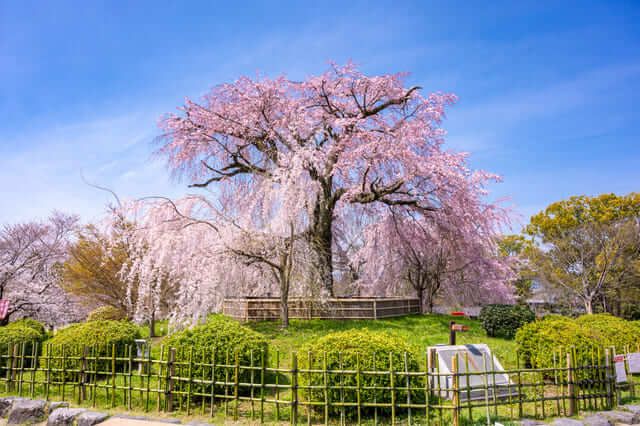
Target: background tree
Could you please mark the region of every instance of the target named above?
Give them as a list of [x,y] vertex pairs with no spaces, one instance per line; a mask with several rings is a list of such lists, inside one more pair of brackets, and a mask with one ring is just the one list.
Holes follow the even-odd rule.
[[94,225],[90,225],[83,228],[79,233],[76,241],[70,245],[68,252],[68,258],[63,265],[61,277],[61,285],[65,291],[76,296],[82,304],[91,310],[101,306],[110,306],[122,312],[125,317],[132,318],[133,314],[131,307],[135,300],[129,301],[128,292],[128,285],[123,278],[121,271],[130,260],[125,238],[126,229],[120,229],[120,225],[114,229],[108,230],[115,235],[106,235]]
[[528,239],[521,235],[505,235],[498,239],[498,246],[500,255],[510,260],[509,262],[514,274],[513,286],[517,297],[520,302],[526,301],[532,294],[532,285],[535,278],[535,273],[532,269],[529,260],[537,249],[531,239]]
[[[47,220],[4,225],[0,230],[0,298],[10,300],[9,313],[2,323],[8,323],[10,316],[25,316],[37,318],[51,325],[74,319],[74,303],[58,285],[58,278],[62,264],[65,260],[68,247],[77,225],[77,217],[55,212]],[[77,310],[82,316],[82,310]]]
[[541,244],[541,248],[532,259],[538,273],[542,274],[548,282],[565,289],[582,302],[587,313],[594,313],[594,302],[606,295],[624,277],[631,277],[637,249],[638,221],[640,217],[640,194],[632,193],[625,196],[606,194],[594,197],[578,196],[552,204],[543,211],[533,216],[525,232],[534,237]]
[[366,243],[359,254],[364,263],[363,285],[373,286],[373,293],[384,289],[385,293],[399,294],[398,284],[406,283],[420,300],[423,312],[432,312],[436,298],[446,292],[448,300],[463,304],[485,302],[502,302],[511,299],[512,290],[510,284],[513,275],[509,259],[499,256],[497,243],[499,227],[506,224],[506,212],[494,205],[483,202],[480,188],[471,186],[461,189],[456,196],[459,201],[427,215],[417,211],[397,211],[389,208],[383,220],[375,221],[366,230],[365,237]]

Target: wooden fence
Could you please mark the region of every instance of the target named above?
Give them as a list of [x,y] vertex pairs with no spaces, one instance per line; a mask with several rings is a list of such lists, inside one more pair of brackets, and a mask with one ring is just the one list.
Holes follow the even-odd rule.
[[[420,313],[420,301],[416,298],[402,298],[398,297],[378,298],[355,297],[351,298],[332,298],[321,302],[315,299],[297,298],[290,298],[288,304],[290,318],[309,319],[380,319]],[[275,320],[280,318],[280,303],[278,298],[258,298],[247,297],[243,298],[226,298],[223,303],[223,313],[241,321]]]
[[[574,352],[569,349],[553,368],[535,369],[516,368],[503,371],[470,372],[467,356],[453,356],[451,372],[439,371],[435,352],[425,353],[422,360],[410,354],[319,354],[243,353],[215,350],[199,352],[189,348],[161,348],[159,353],[135,357],[135,347],[45,347],[43,351],[35,344],[22,344],[5,348],[0,357],[0,390],[9,395],[70,401],[82,406],[164,412],[216,418],[247,418],[259,423],[322,424],[403,424],[456,425],[527,417],[539,419],[556,416],[570,416],[589,410],[613,409],[623,398],[634,396],[639,383],[631,377],[626,384],[617,383],[612,361],[614,354],[610,348],[594,354],[589,365],[577,365]],[[511,380],[505,385],[497,384],[495,376],[506,373]]]

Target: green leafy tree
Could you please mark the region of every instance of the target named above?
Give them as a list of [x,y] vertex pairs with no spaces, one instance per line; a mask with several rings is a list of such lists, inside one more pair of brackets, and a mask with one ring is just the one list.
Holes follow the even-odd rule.
[[583,304],[586,312],[590,314],[594,312],[596,301],[601,301],[624,279],[633,281],[635,266],[638,259],[638,251],[640,227],[640,194],[632,193],[625,196],[618,196],[614,194],[603,194],[595,197],[577,196],[551,204],[543,211],[533,216],[525,231],[539,243],[540,250],[533,250],[530,254],[530,258],[537,272],[551,284],[562,288]]

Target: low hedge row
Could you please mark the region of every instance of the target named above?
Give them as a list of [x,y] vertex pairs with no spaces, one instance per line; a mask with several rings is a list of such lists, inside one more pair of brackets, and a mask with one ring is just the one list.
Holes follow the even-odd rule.
[[[85,346],[89,348],[91,356],[97,355],[106,358],[111,356],[115,344],[116,357],[124,357],[127,346],[131,345],[135,348],[135,339],[139,338],[139,327],[129,322],[123,321],[106,321],[94,321],[74,324],[58,331],[53,338],[47,341],[44,347],[41,363],[42,368],[61,369],[77,369],[79,365],[78,360],[66,358],[81,357]],[[106,359],[98,362],[98,371],[110,371],[110,361]],[[126,361],[116,361],[116,370],[121,371]],[[50,359],[45,358],[49,354],[56,358]],[[74,373],[68,373],[66,377],[72,377]],[[63,355],[66,359],[63,364]]]
[[[299,354],[299,365],[305,369],[330,370],[336,371],[345,370],[354,371],[358,369],[368,373],[360,375],[361,401],[386,401],[390,399],[391,390],[387,389],[391,384],[389,374],[371,374],[371,372],[388,372],[392,368],[401,375],[403,371],[418,371],[420,367],[416,352],[404,339],[390,333],[369,331],[365,329],[331,333],[301,347]],[[326,384],[323,373],[300,374],[300,384],[312,387],[310,391],[313,400],[324,400],[324,386],[328,387],[328,401],[337,402],[343,401],[352,402],[357,401],[357,390],[356,375],[334,373],[326,375]],[[417,403],[424,402],[424,377],[411,377],[411,388],[417,389],[411,391],[411,401]],[[407,401],[406,390],[396,389],[396,401]],[[333,406],[330,410],[335,414],[340,413],[340,408]],[[373,408],[363,408],[363,413],[373,412]],[[386,409],[379,409],[379,413],[384,413]],[[343,390],[337,389],[340,385],[344,386]],[[313,354],[312,359],[306,354]]]
[[576,319],[557,315],[551,315],[537,321],[529,323],[520,328],[516,334],[517,349],[527,365],[537,368],[552,368],[556,364],[566,361],[557,359],[561,350],[564,354],[571,347],[575,349],[577,365],[590,365],[594,354],[603,348],[613,346],[619,352],[625,351],[628,346],[634,348],[640,341],[640,328],[637,324],[606,314],[597,314],[593,315],[584,315]]
[[[223,382],[233,376],[233,367],[225,368],[219,364],[233,366],[237,355],[239,365],[260,367],[264,356],[266,361],[268,342],[263,335],[249,328],[242,325],[237,321],[222,315],[211,315],[204,324],[199,325],[174,333],[162,340],[165,348],[177,348],[176,358],[179,368],[186,369],[182,371],[177,371],[178,375],[187,376],[186,366],[190,358],[199,363],[212,363],[214,357],[218,367],[213,372],[211,367],[205,366],[195,366],[191,372],[194,377],[205,377],[210,378],[213,374],[216,381]],[[239,374],[239,382],[248,383],[251,379],[251,372],[244,368]],[[196,385],[191,389],[196,393],[210,393],[210,388],[205,389],[203,385]],[[179,382],[178,387],[185,385]],[[260,373],[254,373],[255,378]]]

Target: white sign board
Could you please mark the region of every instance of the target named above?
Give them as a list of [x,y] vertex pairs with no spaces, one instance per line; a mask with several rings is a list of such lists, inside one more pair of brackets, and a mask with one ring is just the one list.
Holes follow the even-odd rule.
[[[471,345],[441,345],[428,348],[430,353],[434,352],[434,364],[431,371],[442,374],[436,381],[435,387],[440,386],[442,397],[451,398],[452,376],[445,375],[452,372],[453,358],[457,356],[458,360],[458,373],[463,374],[459,376],[460,396],[462,400],[468,399],[473,400],[484,399],[489,396],[484,393],[490,393],[492,398],[493,389],[496,389],[496,397],[503,398],[516,394],[516,388],[498,360],[493,355],[486,344],[475,344]],[[468,376],[464,375],[467,371],[472,374]]]
[[627,377],[625,365],[625,355],[616,355],[614,358],[614,363],[616,378],[616,383],[623,383],[627,382]]
[[629,372],[632,374],[640,374],[640,353],[629,353],[627,356]]

